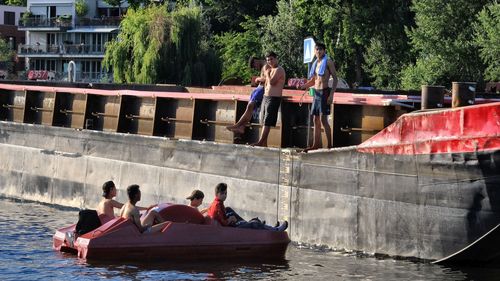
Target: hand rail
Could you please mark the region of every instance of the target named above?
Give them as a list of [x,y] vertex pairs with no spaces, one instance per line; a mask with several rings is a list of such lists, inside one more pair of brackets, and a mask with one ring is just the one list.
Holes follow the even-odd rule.
[[[315,128],[311,126],[312,127],[310,127],[306,125],[295,125],[297,126],[292,126],[292,128],[293,130],[304,129],[310,128],[312,130]],[[325,129],[321,128],[321,131],[324,132],[324,130]]]
[[193,122],[191,120],[179,119],[167,117],[162,117],[160,120],[164,122],[170,123],[173,122],[189,123]]
[[30,110],[37,112],[41,111],[44,112],[49,112],[53,111],[53,109],[43,108],[34,107],[30,107]]
[[350,128],[347,126],[345,127],[341,127],[341,131],[344,132],[352,133],[352,131],[367,132],[372,133],[376,133],[382,130],[374,129],[354,128]]
[[153,117],[140,116],[140,115],[127,114],[126,116],[125,114],[125,118],[132,120],[134,119],[147,120],[153,120]]
[[[259,123],[246,123],[245,126],[246,127],[250,128],[248,129],[253,129],[253,127],[261,127],[263,126]],[[277,127],[279,127],[278,125]]]
[[[225,121],[217,121],[205,119],[203,119],[199,121],[201,122],[199,123],[205,124],[208,126],[213,125],[220,126],[233,125],[234,123],[235,122]],[[244,125],[249,128],[251,129],[254,127],[263,127],[263,125],[259,123],[248,123]],[[278,125],[273,127],[274,128],[280,128],[279,124]]]
[[66,115],[71,114],[83,115],[85,113],[83,112],[78,112],[66,109],[61,109],[60,112],[61,113]]
[[3,104],[2,106],[3,108],[12,109],[24,109],[24,106],[19,106],[7,104]]
[[102,116],[103,117],[112,117],[116,118],[119,116],[117,115],[108,114],[104,113],[96,112],[92,112],[91,115],[96,117],[99,118]]
[[203,119],[199,121],[201,122],[199,123],[206,124],[208,126],[210,126],[212,124],[218,126],[229,125],[233,125],[234,123],[235,122],[225,121],[217,121],[205,119]]

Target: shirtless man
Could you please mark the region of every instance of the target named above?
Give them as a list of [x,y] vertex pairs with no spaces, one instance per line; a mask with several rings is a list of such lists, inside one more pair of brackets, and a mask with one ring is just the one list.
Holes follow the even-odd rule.
[[266,61],[267,63],[264,67],[264,76],[265,82],[263,103],[262,118],[264,125],[261,136],[258,142],[253,145],[256,146],[260,146],[267,147],[267,140],[271,127],[276,126],[279,108],[281,103],[282,92],[285,82],[285,77],[286,75],[284,69],[278,65],[277,55],[273,52],[266,53]]
[[[191,195],[186,198],[186,199],[190,200],[190,206],[198,210],[198,208],[203,202],[204,197],[204,193],[201,191],[196,189],[192,191]],[[204,214],[206,213],[208,209],[206,208],[202,209],[198,211],[202,214]]]
[[[328,122],[328,115],[330,115],[330,110],[334,92],[335,92],[338,80],[336,73],[334,62],[326,55],[325,45],[322,43],[316,43],[315,53],[316,59],[309,74],[309,79],[306,83],[299,87],[301,89],[306,89],[314,85],[314,93],[313,104],[311,110],[311,115],[313,116],[314,128],[314,136],[312,145],[304,150],[304,152],[317,149],[321,147],[321,125],[323,125],[327,139],[327,147],[332,148],[332,139],[331,128]],[[328,87],[328,82],[331,75],[333,79],[332,89]]]
[[255,83],[259,84],[252,92],[248,103],[245,111],[241,117],[238,122],[233,125],[225,127],[229,130],[235,133],[242,134],[244,133],[246,124],[251,121],[253,113],[256,109],[260,108],[262,102],[264,91],[264,87],[263,83],[265,82],[264,73],[264,68],[266,64],[265,60],[259,60],[252,56],[249,61],[249,66],[254,69],[261,69],[260,76],[255,79]]
[[[163,218],[155,210],[151,210],[141,218],[139,210],[135,205],[141,198],[141,193],[138,185],[133,185],[127,186],[127,193],[130,201],[124,204],[120,212],[120,216],[123,218],[132,220],[137,227],[141,233],[151,233],[160,232],[167,222],[164,222]],[[160,223],[153,225],[156,220]]]
[[[113,199],[117,194],[117,190],[115,185],[113,181],[108,181],[103,184],[102,189],[103,192],[102,195],[104,198],[99,202],[98,206],[97,211],[99,215],[103,214],[111,218],[115,218],[114,209],[115,208],[119,209],[123,207],[123,204]],[[147,210],[155,206],[153,205],[148,208],[140,207],[136,207],[140,210]]]

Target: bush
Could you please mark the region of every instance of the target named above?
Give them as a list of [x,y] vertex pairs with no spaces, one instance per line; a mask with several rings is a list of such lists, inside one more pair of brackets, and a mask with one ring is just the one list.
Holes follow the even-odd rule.
[[79,17],[83,17],[88,14],[88,9],[89,9],[87,4],[85,0],[77,0],[75,3],[75,11],[77,16]]

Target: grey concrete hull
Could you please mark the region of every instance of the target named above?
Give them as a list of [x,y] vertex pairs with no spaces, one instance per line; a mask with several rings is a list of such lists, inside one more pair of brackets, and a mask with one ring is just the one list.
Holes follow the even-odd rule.
[[169,140],[162,138],[4,122],[0,122],[0,193],[8,196],[83,208],[94,208],[100,199],[100,187],[105,180],[114,180],[119,188],[118,201],[126,201],[125,187],[134,183],[141,185],[144,205],[161,202],[186,202],[185,198],[195,187],[205,192],[205,206],[213,199],[213,187],[221,181],[230,185],[227,206],[232,206],[246,218],[257,216],[271,223],[278,219],[288,219],[290,223],[289,235],[293,241],[345,249],[427,259],[439,259],[459,250],[486,232],[499,222],[498,207],[494,186],[498,186],[496,160],[488,152],[483,155],[384,156],[360,153],[353,147],[303,154],[298,154],[290,150],[269,149],[209,142]]

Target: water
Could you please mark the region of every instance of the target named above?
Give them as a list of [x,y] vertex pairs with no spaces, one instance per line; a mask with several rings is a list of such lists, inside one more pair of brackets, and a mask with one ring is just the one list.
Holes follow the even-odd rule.
[[285,261],[273,263],[251,263],[220,261],[184,263],[165,262],[151,264],[111,263],[101,264],[87,263],[69,254],[63,254],[52,250],[52,236],[55,229],[74,223],[78,211],[28,202],[14,201],[0,198],[0,280],[94,280],[98,279],[119,280],[309,280],[410,280],[414,281],[423,280],[500,280],[500,269],[468,268],[447,268],[427,263],[359,256],[353,253],[334,252],[302,248],[292,245],[288,249]]

